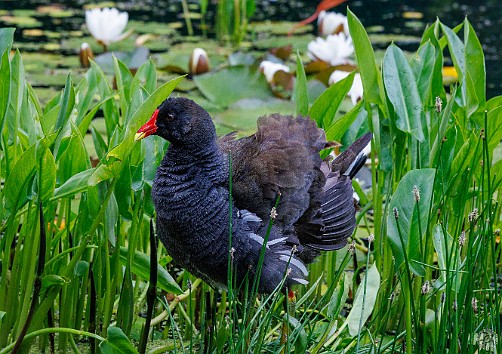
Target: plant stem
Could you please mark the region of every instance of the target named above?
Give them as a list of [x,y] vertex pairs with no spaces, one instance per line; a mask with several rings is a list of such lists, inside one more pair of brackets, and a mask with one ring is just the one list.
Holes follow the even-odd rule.
[[[106,339],[94,333],[89,332],[85,331],[68,328],[62,328],[58,327],[56,328],[46,328],[34,331],[27,334],[23,339],[26,340],[33,338],[40,335],[52,333],[66,333],[81,336],[85,336],[96,339],[102,342],[106,340]],[[4,354],[8,353],[12,351],[16,343],[13,343],[0,350],[0,354]]]
[[45,224],[42,205],[41,201],[39,201],[40,238],[39,255],[37,267],[37,274],[35,280],[31,305],[28,314],[26,321],[18,337],[12,350],[13,353],[15,353],[19,350],[28,330],[34,314],[40,293],[42,285],[42,275],[44,271],[46,248],[46,235]]
[[150,244],[151,248],[150,255],[150,278],[147,295],[147,312],[143,329],[138,349],[139,353],[145,353],[149,330],[150,330],[154,304],[156,296],[157,274],[157,239],[155,234],[152,220],[150,220]]
[[190,13],[187,2],[186,0],[182,0],[183,15],[184,17],[187,28],[188,34],[189,36],[193,36],[194,34],[194,33],[190,17]]

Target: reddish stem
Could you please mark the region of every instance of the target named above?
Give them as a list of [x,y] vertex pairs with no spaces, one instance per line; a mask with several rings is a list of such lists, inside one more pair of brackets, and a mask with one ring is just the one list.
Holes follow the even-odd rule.
[[348,0],[323,0],[317,7],[315,13],[306,19],[298,23],[288,32],[288,36],[290,36],[299,28],[305,25],[314,21],[319,15],[321,11],[330,9],[339,5],[343,3]]

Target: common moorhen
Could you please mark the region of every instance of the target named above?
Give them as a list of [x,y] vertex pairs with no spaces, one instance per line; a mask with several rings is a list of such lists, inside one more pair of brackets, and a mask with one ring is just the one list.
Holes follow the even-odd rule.
[[[238,282],[255,276],[263,243],[267,240],[259,285],[259,292],[270,293],[285,279],[283,286],[288,287],[294,284],[305,284],[308,273],[305,264],[310,263],[323,250],[335,250],[343,247],[355,228],[355,209],[351,179],[364,164],[366,156],[360,153],[372,138],[371,133],[364,135],[330,163],[321,159],[319,152],[327,146],[324,132],[308,117],[295,117],[275,114],[257,119],[258,131],[253,135],[237,140],[233,133],[217,139],[214,125],[209,114],[192,100],[180,97],[166,99],[155,111],[149,121],[137,131],[136,140],[155,134],[171,142],[153,181],[152,195],[157,215],[157,233],[173,259],[183,267],[213,286],[225,288],[227,283],[228,255],[233,263]],[[270,217],[274,219],[267,239]],[[229,189],[232,185],[232,209]]]

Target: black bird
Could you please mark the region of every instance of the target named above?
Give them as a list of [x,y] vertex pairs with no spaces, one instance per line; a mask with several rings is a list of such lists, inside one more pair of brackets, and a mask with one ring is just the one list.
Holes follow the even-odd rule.
[[[214,125],[209,114],[192,100],[180,97],[166,99],[156,110],[149,121],[137,131],[136,140],[155,134],[167,139],[170,144],[154,179],[152,195],[157,215],[157,233],[171,256],[180,265],[213,286],[225,288],[227,284],[228,255],[230,256],[239,283],[248,276],[253,279],[258,265],[260,252],[265,241],[270,218],[275,218],[268,237],[258,290],[263,293],[270,293],[279,286],[285,277],[284,288],[295,284],[305,284],[308,273],[306,266],[323,250],[336,250],[345,246],[355,227],[355,209],[351,179],[364,164],[366,156],[361,152],[371,139],[371,133],[364,135],[330,163],[321,159],[319,152],[328,146],[324,132],[308,117],[284,116],[277,114],[259,118],[257,133],[237,140],[233,133],[217,139]],[[232,209],[229,201],[230,161],[232,168]],[[229,251],[230,220],[232,237]]]

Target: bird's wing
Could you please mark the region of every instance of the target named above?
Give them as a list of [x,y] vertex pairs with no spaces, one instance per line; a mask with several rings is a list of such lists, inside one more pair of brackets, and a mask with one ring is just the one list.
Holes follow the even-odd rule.
[[221,150],[232,155],[233,173],[232,177],[234,202],[240,208],[247,209],[265,220],[269,219],[271,210],[280,195],[275,223],[282,226],[287,235],[289,227],[293,233],[293,226],[314,203],[320,206],[322,199],[322,191],[325,176],[320,168],[322,162],[319,153],[326,145],[324,132],[316,126],[315,122],[308,118],[274,115],[259,118],[257,134],[237,140],[231,135],[220,138],[219,145]]
[[372,138],[372,134],[368,133],[359,138],[334,160],[331,167],[332,171],[328,173],[324,187],[322,203],[315,216],[303,223],[296,223],[295,230],[302,244],[317,250],[334,250],[339,249],[345,246],[347,242],[347,238],[352,234],[356,226],[355,213],[355,209],[351,179],[362,167],[366,160],[366,155],[362,152]]
[[321,207],[315,217],[304,223],[299,223],[295,224],[295,231],[301,241],[301,244],[317,250],[334,250],[339,249],[345,246],[355,227],[355,208],[351,180],[347,176],[341,175],[338,172],[329,174]]

